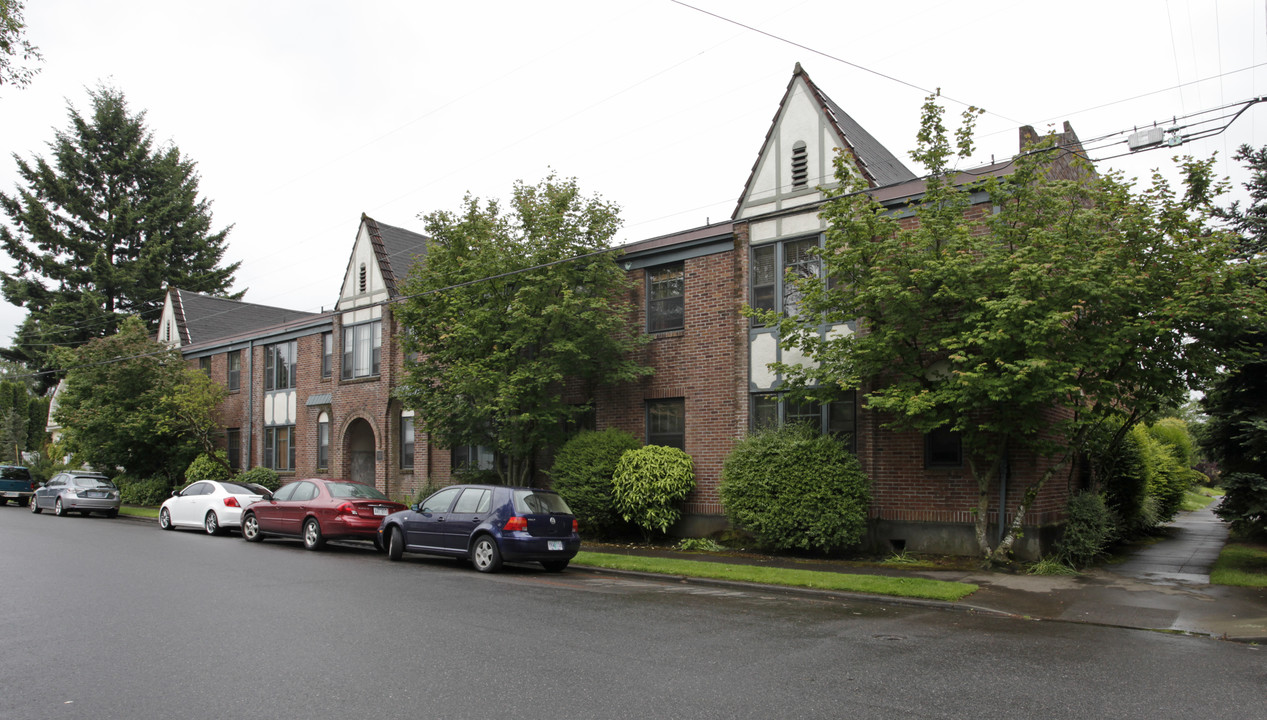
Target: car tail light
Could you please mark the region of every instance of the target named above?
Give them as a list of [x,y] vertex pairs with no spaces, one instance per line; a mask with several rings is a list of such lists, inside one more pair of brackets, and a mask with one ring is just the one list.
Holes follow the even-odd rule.
[[224,504],[228,507],[240,507],[239,502],[235,496],[229,496],[224,499]]
[[358,514],[353,503],[349,502],[345,502],[337,506],[335,510],[336,514]]
[[515,516],[508,519],[503,528],[503,530],[508,532],[521,531],[527,531],[527,521],[525,517],[521,516]]
[[572,522],[572,533],[579,533],[579,525],[577,519],[574,518]]

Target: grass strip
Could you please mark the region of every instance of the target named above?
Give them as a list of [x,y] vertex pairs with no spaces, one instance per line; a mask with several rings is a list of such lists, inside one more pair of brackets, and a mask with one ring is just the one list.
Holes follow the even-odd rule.
[[1212,584],[1247,587],[1267,587],[1267,546],[1236,543],[1228,543],[1223,549],[1213,567],[1210,576]]
[[958,601],[976,591],[979,586],[972,584],[907,577],[855,574],[755,566],[750,565],[581,551],[572,562],[577,564],[604,568],[767,584],[947,601]]
[[150,518],[157,518],[159,513],[159,507],[151,507],[128,505],[123,505],[120,509],[120,514],[137,517]]

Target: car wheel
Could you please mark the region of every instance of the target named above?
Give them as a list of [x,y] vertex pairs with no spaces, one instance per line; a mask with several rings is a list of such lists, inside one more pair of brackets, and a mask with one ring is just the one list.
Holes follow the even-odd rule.
[[220,534],[221,530],[217,517],[214,511],[208,511],[204,519],[204,528],[207,534],[212,536]]
[[481,572],[488,573],[495,572],[501,568],[502,562],[499,549],[494,539],[488,535],[481,535],[475,542],[471,552],[472,561],[476,569]]
[[241,529],[243,538],[249,542],[261,542],[263,539],[263,535],[260,531],[258,521],[254,513],[248,513],[242,518]]
[[570,560],[554,560],[550,561],[542,561],[540,563],[545,570],[549,572],[562,572],[568,565]]
[[54,512],[56,516],[63,517],[67,515],[67,512],[64,508],[61,498],[60,497],[56,500],[54,508]]
[[173,530],[173,525],[170,516],[170,511],[166,508],[161,508],[159,515],[159,525],[164,530]]
[[29,508],[33,514],[39,514],[43,511],[38,505],[35,498],[32,496],[28,505]]
[[399,528],[392,527],[388,529],[387,553],[388,559],[392,561],[398,561],[402,559],[404,550],[403,533]]
[[304,547],[309,550],[318,550],[323,546],[324,542],[318,521],[314,518],[309,518],[305,523],[303,529],[303,539]]

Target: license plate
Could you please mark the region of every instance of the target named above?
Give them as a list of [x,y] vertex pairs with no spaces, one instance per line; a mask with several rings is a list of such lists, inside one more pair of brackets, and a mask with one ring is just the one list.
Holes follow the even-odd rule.
[[376,516],[384,516],[389,515],[388,508],[378,507],[373,507],[373,514]]
[[551,540],[547,542],[547,546],[549,551],[561,551],[564,549],[563,545],[563,541]]

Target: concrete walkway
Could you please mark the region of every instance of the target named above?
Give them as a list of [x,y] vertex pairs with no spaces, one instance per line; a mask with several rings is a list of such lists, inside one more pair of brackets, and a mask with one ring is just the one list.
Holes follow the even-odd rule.
[[1127,561],[1110,569],[1114,574],[1160,584],[1208,585],[1210,581],[1209,573],[1228,537],[1228,528],[1214,515],[1212,507],[1182,514],[1169,525],[1175,533],[1172,537],[1139,550]]

